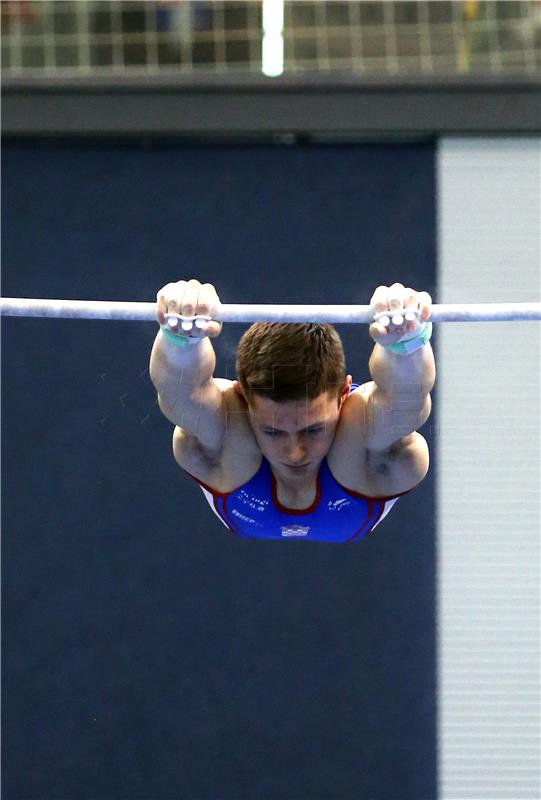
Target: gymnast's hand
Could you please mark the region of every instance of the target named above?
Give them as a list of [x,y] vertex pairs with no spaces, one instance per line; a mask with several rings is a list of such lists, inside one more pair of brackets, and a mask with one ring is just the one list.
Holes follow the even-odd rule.
[[[379,286],[375,291],[370,302],[375,315],[387,312],[390,323],[387,328],[379,320],[370,324],[369,333],[376,343],[383,345],[394,344],[406,334],[413,334],[430,316],[432,304],[432,297],[426,292],[419,292],[411,288],[407,288],[400,283],[396,283],[391,286]],[[416,319],[408,320],[404,317],[407,312],[416,312]],[[403,321],[397,325],[393,320],[393,316],[398,323],[401,316]]]
[[[195,278],[188,281],[183,280],[165,285],[157,294],[157,320],[160,325],[165,325],[165,314],[170,313],[191,317],[199,315],[214,317],[219,309],[220,301],[214,286],[208,283],[202,284]],[[223,323],[211,320],[202,328],[194,328],[194,334],[202,336],[217,337],[221,332]]]

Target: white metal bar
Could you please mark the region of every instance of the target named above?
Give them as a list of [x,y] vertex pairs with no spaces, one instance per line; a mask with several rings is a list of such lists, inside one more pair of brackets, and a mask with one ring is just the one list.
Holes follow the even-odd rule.
[[[128,321],[156,321],[156,303],[146,302],[87,301],[71,300],[12,298],[0,298],[0,316],[6,316],[101,319]],[[222,304],[214,317],[220,321],[227,322],[246,323],[262,321],[276,322],[367,323],[373,320],[374,310],[368,305],[290,305],[268,304]],[[479,322],[541,320],[541,303],[502,303],[476,304],[435,304],[432,308],[431,320],[435,322]]]

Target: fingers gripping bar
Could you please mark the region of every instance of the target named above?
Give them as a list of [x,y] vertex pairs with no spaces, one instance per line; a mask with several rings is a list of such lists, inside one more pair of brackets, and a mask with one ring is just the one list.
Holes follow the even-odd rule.
[[[186,316],[174,313],[168,313],[164,315],[165,322],[171,330],[176,331],[180,328],[187,333],[191,331],[194,326],[199,329],[204,328],[213,319],[209,316],[204,315]],[[387,310],[378,313],[374,315],[373,321],[381,323],[384,327],[388,327],[391,323],[396,326],[402,325],[404,321],[417,321],[419,317],[419,310],[411,310],[399,309],[390,316],[391,312]]]
[[167,324],[172,331],[177,331],[180,326],[184,332],[190,332],[194,326],[199,329],[203,329],[213,319],[209,316],[203,315],[185,316],[174,313],[167,313],[164,315],[166,326]]
[[[184,332],[190,332],[194,326],[199,329],[204,328],[212,318],[205,315],[185,316],[174,313],[168,313],[164,315],[166,324],[174,331],[180,326]],[[381,323],[385,328],[392,324],[398,326],[402,325],[404,321],[417,321],[419,317],[419,310],[411,310],[399,309],[391,316],[389,311],[383,311],[374,315],[373,321]]]
[[393,312],[388,310],[380,312],[374,315],[373,321],[381,323],[384,327],[388,327],[391,323],[396,326],[401,326],[404,322],[417,321],[420,313],[418,309],[413,309],[409,310],[403,309],[398,309]]

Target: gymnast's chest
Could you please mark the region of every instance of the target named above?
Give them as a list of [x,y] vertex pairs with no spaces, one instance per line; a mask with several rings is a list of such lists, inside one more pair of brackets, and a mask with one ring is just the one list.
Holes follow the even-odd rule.
[[368,509],[367,503],[340,490],[333,492],[319,490],[312,505],[305,509],[289,509],[283,506],[269,487],[248,485],[240,488],[228,497],[224,507],[226,518],[240,535],[258,538],[298,538],[342,541],[356,533],[366,518]]

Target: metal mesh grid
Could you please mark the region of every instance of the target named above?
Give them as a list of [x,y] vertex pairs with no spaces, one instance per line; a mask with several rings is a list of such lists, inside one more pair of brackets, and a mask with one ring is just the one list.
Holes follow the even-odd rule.
[[[5,77],[37,74],[53,77],[76,75],[197,74],[262,73],[263,0],[195,0],[49,0],[14,2],[2,0],[2,66]],[[469,0],[465,2],[457,0],[327,0],[284,0],[283,51],[285,73],[342,71],[364,75],[511,74],[537,74],[541,67],[541,3],[537,0]]]

